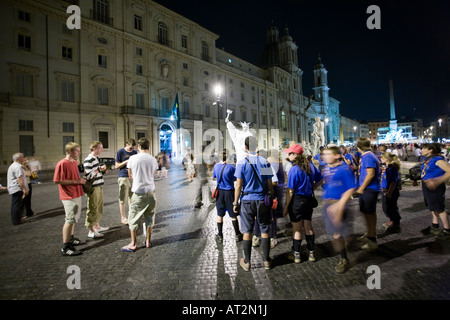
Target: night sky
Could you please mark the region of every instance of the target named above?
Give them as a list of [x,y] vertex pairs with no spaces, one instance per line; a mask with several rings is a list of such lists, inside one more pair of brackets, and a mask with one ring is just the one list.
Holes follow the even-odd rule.
[[[192,0],[188,1],[172,0],[157,0],[156,2],[186,17],[220,36],[216,46],[257,65],[259,54],[265,46],[266,32],[272,18],[282,37],[286,23],[291,35],[298,46],[299,65],[303,72],[303,94],[308,96],[313,94],[313,70],[319,51],[328,73],[330,95],[340,101],[340,114],[359,120],[389,119],[389,76],[393,79],[397,117],[406,116],[423,118],[425,124],[436,119],[439,115],[450,113],[450,1],[445,0],[411,1],[372,1],[354,0],[350,1],[256,0],[236,0],[220,1]],[[367,7],[374,4],[381,8],[381,30],[369,30],[365,24],[370,15],[366,13]]]

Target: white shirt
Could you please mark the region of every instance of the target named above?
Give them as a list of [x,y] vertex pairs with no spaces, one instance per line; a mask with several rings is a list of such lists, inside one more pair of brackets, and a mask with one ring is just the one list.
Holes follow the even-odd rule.
[[158,167],[157,161],[154,157],[147,153],[143,152],[137,154],[130,157],[126,168],[131,169],[132,177],[132,192],[140,194],[149,192],[153,192],[155,189],[154,174]]
[[21,175],[26,188],[28,189],[28,185],[26,184],[26,180],[24,172],[21,164],[17,162],[13,162],[8,169],[7,174],[7,184],[8,192],[9,194],[13,194],[17,192],[22,191],[22,189],[18,182],[18,179]]

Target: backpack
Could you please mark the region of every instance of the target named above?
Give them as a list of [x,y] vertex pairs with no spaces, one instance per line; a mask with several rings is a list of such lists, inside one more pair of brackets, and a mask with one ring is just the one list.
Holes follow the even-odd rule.
[[420,163],[413,166],[413,167],[409,169],[409,178],[414,181],[421,180],[421,165]]

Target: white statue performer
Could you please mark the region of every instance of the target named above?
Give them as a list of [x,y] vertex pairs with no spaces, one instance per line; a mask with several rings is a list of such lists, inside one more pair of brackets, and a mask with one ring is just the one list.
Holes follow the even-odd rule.
[[319,147],[324,145],[325,143],[324,128],[324,124],[320,119],[320,117],[316,117],[315,120],[316,121],[313,125],[313,130],[314,130],[312,134],[313,138],[313,142],[314,144],[313,149],[314,155],[318,153],[319,149]]
[[246,154],[245,147],[245,141],[246,137],[254,135],[249,131],[249,123],[243,122],[239,122],[243,130],[238,130],[232,123],[229,119],[229,115],[231,114],[231,110],[227,110],[228,115],[225,120],[227,124],[227,129],[229,133],[236,151],[236,163],[245,158]]

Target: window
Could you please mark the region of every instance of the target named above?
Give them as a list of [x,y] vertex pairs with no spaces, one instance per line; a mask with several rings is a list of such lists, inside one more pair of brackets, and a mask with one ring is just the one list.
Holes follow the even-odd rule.
[[160,22],[159,24],[158,22],[158,42],[162,44],[167,45],[168,43],[168,33],[167,28],[165,24]]
[[265,101],[263,97],[261,100],[261,105],[264,106],[265,106]]
[[190,108],[189,101],[184,101],[183,105],[183,109],[185,115],[190,114]]
[[208,91],[209,89],[209,83],[205,83],[205,91]]
[[187,36],[183,35],[181,37],[181,44],[182,48],[188,49],[187,48]]
[[205,105],[205,117],[210,117],[210,107],[209,105]]
[[136,132],[137,136],[137,140],[139,140],[141,138],[145,138],[147,134],[147,132],[145,131],[138,131]]
[[98,87],[97,90],[97,104],[100,105],[108,105],[108,88],[104,87]]
[[256,103],[256,99],[255,96],[252,96],[252,103],[255,104]]
[[145,99],[145,94],[143,93],[137,93],[135,94],[136,104],[136,108],[139,109],[145,109],[145,102],[144,97]]
[[233,90],[230,89],[229,94],[230,92],[230,98],[233,98],[234,97],[234,93]]
[[19,131],[33,131],[34,124],[33,120],[23,120],[19,119]]
[[99,139],[98,140],[103,143],[102,144],[104,149],[109,149],[109,132],[105,131],[99,131],[98,134]]
[[167,97],[161,97],[161,110],[163,110],[168,111],[169,109],[169,98]]
[[242,108],[244,109],[241,109],[241,119],[242,121],[246,121],[246,109]]
[[281,127],[283,131],[287,131],[286,115],[284,110],[282,110],[281,113]]
[[142,56],[142,48],[138,47],[136,47],[136,55],[141,56]]
[[187,63],[183,63],[183,69],[188,70],[188,64]]
[[98,58],[98,67],[105,68],[107,68],[107,56],[103,55],[100,55],[99,53]]
[[266,125],[266,115],[262,115],[261,119],[261,123],[262,125]]
[[205,61],[209,61],[209,49],[208,44],[204,41],[202,41],[202,46],[201,59]]
[[33,156],[34,154],[35,147],[34,146],[34,136],[32,135],[20,135],[19,138],[19,146],[20,152],[24,154],[24,156]]
[[31,16],[29,12],[26,12],[22,10],[19,10],[18,13],[18,19],[26,22],[31,22]]
[[92,18],[100,22],[107,24],[112,24],[112,22],[109,18],[109,1],[107,0],[93,0],[93,5]]
[[63,154],[66,154],[65,146],[69,143],[72,142],[74,142],[74,136],[63,136],[62,147],[63,145]]
[[245,88],[245,86],[244,82],[242,82],[240,83],[241,87],[241,88]]
[[61,86],[61,100],[67,102],[75,102],[74,93],[74,83],[72,82],[66,81],[62,81]]
[[68,133],[69,132],[74,132],[74,122],[63,122],[62,125],[62,132]]
[[183,76],[183,85],[187,87],[188,85],[189,87],[189,78],[185,76],[184,78]]
[[72,48],[64,46],[62,46],[62,59],[69,61],[72,61]]
[[252,87],[252,91],[254,92],[255,91],[255,87],[253,85]]
[[72,30],[68,28],[67,27],[66,23],[62,23],[62,32],[69,35],[72,35]]
[[16,82],[16,86],[17,92],[15,93],[19,96],[28,97],[33,97],[34,93],[33,82],[33,75],[27,74],[19,73],[17,75]]
[[241,92],[241,101],[245,101],[245,93],[243,92]]
[[143,30],[142,27],[142,17],[138,16],[139,15],[134,15],[134,27],[137,31],[138,30],[142,31]]
[[229,80],[229,84],[233,84],[233,79],[230,78]]
[[142,75],[143,73],[143,69],[142,65],[138,64],[136,64],[136,74],[138,75]]
[[31,51],[31,37],[29,36],[27,36],[20,34],[18,36],[18,48],[22,50]]

